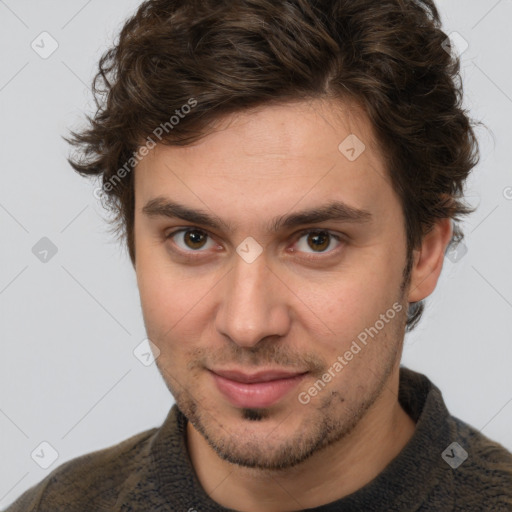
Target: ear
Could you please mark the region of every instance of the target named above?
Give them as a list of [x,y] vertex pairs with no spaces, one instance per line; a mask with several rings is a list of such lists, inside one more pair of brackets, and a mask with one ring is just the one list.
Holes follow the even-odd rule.
[[413,267],[411,271],[411,281],[408,298],[408,302],[417,302],[429,296],[434,290],[437,284],[442,268],[446,249],[451,240],[453,232],[451,218],[444,218],[436,221],[433,227],[423,238],[420,248],[413,250]]

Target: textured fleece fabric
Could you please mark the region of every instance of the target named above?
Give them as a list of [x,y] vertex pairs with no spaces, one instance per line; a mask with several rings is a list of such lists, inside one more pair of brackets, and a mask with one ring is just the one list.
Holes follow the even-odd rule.
[[[486,511],[499,512],[512,511],[512,454],[501,445],[489,439],[474,428],[449,414],[439,389],[424,375],[400,366],[399,402],[416,423],[415,433],[403,449],[376,478],[355,492],[339,500],[307,510],[319,512],[351,511],[480,512]],[[7,512],[165,512],[214,512],[227,511],[208,496],[199,483],[191,464],[186,445],[186,418],[174,404],[162,426],[136,435],[114,446],[78,457],[61,465],[38,484],[29,489],[8,508]],[[458,446],[449,446],[456,442],[468,455],[457,468],[465,455]]]

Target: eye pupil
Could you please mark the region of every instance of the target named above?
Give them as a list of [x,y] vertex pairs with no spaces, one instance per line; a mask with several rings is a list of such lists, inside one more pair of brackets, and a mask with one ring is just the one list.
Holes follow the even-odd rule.
[[193,244],[188,246],[195,249],[201,248],[204,244],[206,238],[205,234],[197,230],[190,230],[192,231],[187,231],[185,234],[185,243],[187,243],[187,246],[189,241]]
[[[313,233],[310,233],[308,237],[308,244],[312,249],[316,249],[325,250],[329,245],[329,234],[325,232],[317,232]],[[312,241],[313,245],[309,242]]]

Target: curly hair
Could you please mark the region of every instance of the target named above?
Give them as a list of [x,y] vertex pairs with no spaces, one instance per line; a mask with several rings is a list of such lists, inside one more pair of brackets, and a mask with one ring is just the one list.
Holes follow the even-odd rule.
[[[115,44],[102,55],[92,86],[97,112],[87,117],[88,127],[66,139],[77,151],[68,161],[80,175],[101,177],[103,205],[113,213],[114,232],[126,242],[130,258],[135,266],[134,234],[134,184],[132,171],[157,135],[162,144],[187,145],[210,133],[212,124],[223,116],[264,105],[319,98],[357,101],[361,105],[372,124],[393,185],[402,203],[409,261],[403,277],[410,278],[413,251],[438,218],[458,219],[474,210],[463,202],[463,184],[480,157],[473,123],[462,106],[463,95],[459,58],[451,49],[450,40],[441,29],[440,17],[433,0],[146,0],[125,23]],[[410,331],[423,315],[424,303],[410,303],[406,328]],[[455,223],[454,240],[459,241],[464,237]]]

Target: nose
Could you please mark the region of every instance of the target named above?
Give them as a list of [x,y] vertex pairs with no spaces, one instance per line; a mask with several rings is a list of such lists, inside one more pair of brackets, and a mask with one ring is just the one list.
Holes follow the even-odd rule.
[[219,333],[241,347],[248,348],[254,347],[261,340],[271,336],[284,336],[290,328],[289,306],[286,301],[286,287],[267,265],[264,251],[254,262],[248,263],[236,255],[233,269],[225,276],[224,286],[221,290],[222,296],[220,306],[217,311],[216,320],[216,328]]

